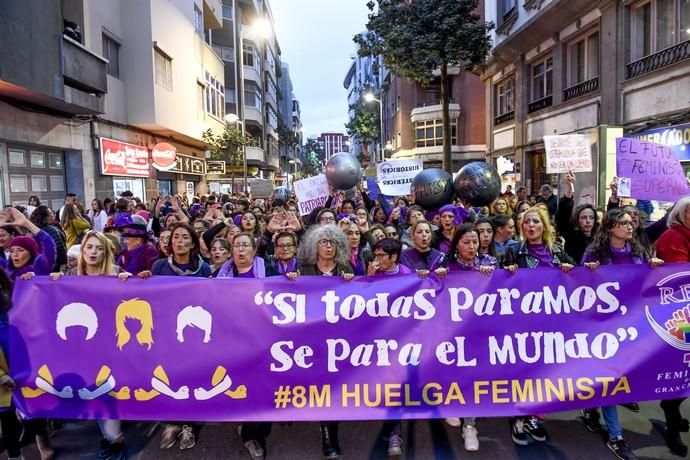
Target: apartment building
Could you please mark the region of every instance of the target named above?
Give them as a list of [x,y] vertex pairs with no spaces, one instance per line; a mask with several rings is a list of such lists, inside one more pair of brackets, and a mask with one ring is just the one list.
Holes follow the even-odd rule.
[[221,4],[219,0],[90,0],[64,0],[46,3],[35,0],[11,0],[3,4],[4,14],[0,29],[3,39],[0,43],[0,164],[3,181],[0,190],[2,204],[25,204],[30,195],[38,195],[47,205],[59,206],[66,192],[73,192],[86,202],[96,197],[116,196],[128,189],[144,200],[162,193],[205,193],[205,145],[201,139],[202,132],[209,128],[218,132],[224,127],[218,103],[224,84],[222,62],[204,40],[204,30],[221,27]]
[[[246,148],[249,178],[274,179],[285,166],[280,160],[278,125],[278,117],[280,110],[281,98],[286,98],[288,105],[292,100],[292,94],[284,94],[279,88],[282,70],[280,46],[274,31],[274,19],[268,0],[222,0],[222,28],[211,30],[207,37],[216,53],[224,62],[224,73],[226,85],[224,97],[226,113],[236,115],[243,124],[247,134],[253,138],[255,144]],[[214,177],[214,182],[228,184],[230,181],[229,174],[225,177]],[[243,188],[241,181],[235,186],[239,190]],[[241,166],[236,172],[241,172]]]
[[349,152],[350,141],[349,136],[343,134],[343,133],[330,132],[328,133],[321,133],[317,140],[322,152],[324,152],[324,158],[327,162],[334,154],[341,152]]
[[[496,23],[493,54],[483,74],[486,96],[487,135],[490,157],[509,183],[525,185],[530,193],[536,193],[541,185],[547,183],[557,186],[563,178],[546,174],[543,135],[580,133],[590,137],[595,168],[592,174],[577,174],[579,200],[600,204],[605,200],[606,183],[615,175],[615,138],[623,135],[649,138],[674,145],[678,152],[687,152],[690,135],[690,99],[686,93],[690,83],[690,6],[687,1],[674,0],[588,1],[584,0],[551,0],[535,1],[498,0],[485,3],[486,18]],[[683,153],[682,161],[690,160],[690,154]]]

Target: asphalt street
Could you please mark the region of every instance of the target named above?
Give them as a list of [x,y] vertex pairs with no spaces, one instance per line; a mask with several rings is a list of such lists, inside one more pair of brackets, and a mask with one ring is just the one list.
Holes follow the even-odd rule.
[[[442,420],[418,420],[404,422],[402,434],[405,442],[403,459],[414,460],[476,459],[562,460],[591,460],[616,458],[606,448],[604,438],[586,430],[576,411],[548,415],[545,426],[549,434],[548,442],[521,447],[512,444],[507,418],[486,418],[479,421],[480,452],[473,453],[464,451],[459,428],[450,428]],[[130,422],[125,424],[128,457],[132,459],[150,460],[165,459],[248,459],[237,433],[237,423],[207,424],[202,427],[196,448],[182,452],[177,446],[169,450],[162,450],[158,447],[161,425],[153,423]],[[679,459],[668,451],[664,442],[664,416],[657,403],[643,403],[641,412],[636,414],[619,406],[619,411],[625,438],[640,459]],[[321,459],[318,423],[276,423],[268,442],[268,459],[302,460]],[[380,439],[381,421],[344,422],[340,429],[340,441],[344,459],[386,459],[386,442]],[[97,425],[93,422],[66,422],[51,436],[58,459],[95,459],[100,436]],[[32,444],[24,448],[24,455],[27,460],[39,459],[38,452]],[[685,444],[690,444],[690,436],[684,433]],[[4,452],[0,458],[7,458]]]

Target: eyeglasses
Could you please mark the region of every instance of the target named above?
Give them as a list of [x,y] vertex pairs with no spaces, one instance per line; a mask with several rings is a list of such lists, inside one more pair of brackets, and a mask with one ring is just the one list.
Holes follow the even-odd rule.
[[317,243],[321,246],[325,247],[330,246],[334,247],[335,245],[335,241],[327,239],[322,239]]
[[390,232],[385,234],[387,235],[385,236],[389,237],[393,237],[398,236],[398,232]]
[[333,223],[336,221],[335,217],[321,217],[319,221],[319,222],[323,224],[328,223]]
[[296,246],[295,244],[290,243],[288,244],[280,244],[276,245],[277,248],[284,249],[290,249]]
[[618,224],[617,225],[621,227],[628,227],[633,228],[634,226],[633,222],[631,221],[620,221],[616,223]]
[[375,253],[374,256],[377,259],[386,258],[384,257],[389,257],[392,255],[385,253]]
[[249,243],[238,243],[233,245],[233,248],[238,249],[247,249],[253,246]]

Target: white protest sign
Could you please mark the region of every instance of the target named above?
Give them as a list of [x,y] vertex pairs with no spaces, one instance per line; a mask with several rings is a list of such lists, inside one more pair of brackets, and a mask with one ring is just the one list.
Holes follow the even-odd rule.
[[557,135],[555,136],[544,136],[544,140],[546,155],[546,174],[566,173],[570,171],[575,172],[592,172],[592,155],[590,143],[588,137],[584,135]]
[[329,195],[329,187],[325,175],[322,174],[293,182],[293,186],[298,202],[299,209],[301,215],[308,215],[314,209],[325,205]]
[[392,196],[406,195],[410,193],[410,186],[415,176],[423,170],[423,160],[416,158],[414,159],[403,159],[386,161],[377,165],[377,180],[381,194]]

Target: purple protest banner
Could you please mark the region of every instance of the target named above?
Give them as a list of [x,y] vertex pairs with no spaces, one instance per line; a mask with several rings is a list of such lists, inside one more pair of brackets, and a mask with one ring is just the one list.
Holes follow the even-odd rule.
[[690,394],[686,382],[690,368],[690,264],[669,265],[654,269],[641,265],[601,267],[594,273],[580,267],[567,274],[551,269],[520,270],[513,276],[501,270],[488,277],[473,272],[451,273],[444,279],[409,276],[358,278],[348,283],[337,277],[301,277],[296,283],[281,279],[256,280],[161,278],[121,281],[111,278],[67,277],[55,282],[44,276],[17,283],[10,319],[10,364],[19,389],[16,393],[17,408],[32,417],[141,419],[148,420],[246,421],[383,419],[532,414],[630,402],[681,397]]
[[675,201],[690,192],[684,171],[674,152],[670,147],[660,144],[629,138],[616,138],[616,169],[618,178],[631,178],[631,196],[637,199]]

